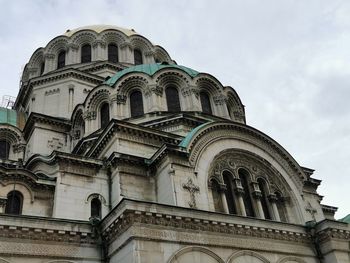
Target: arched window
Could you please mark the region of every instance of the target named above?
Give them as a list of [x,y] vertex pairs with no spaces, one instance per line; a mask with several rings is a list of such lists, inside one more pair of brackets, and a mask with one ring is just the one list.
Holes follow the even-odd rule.
[[86,44],[82,46],[81,51],[81,63],[91,62],[91,46],[90,44]]
[[233,185],[232,181],[233,177],[231,173],[227,171],[224,171],[223,174],[223,179],[226,186],[226,188],[225,195],[229,211],[230,214],[235,214],[237,213],[236,210],[233,191]]
[[40,66],[40,75],[42,75],[44,71],[45,67],[45,61],[43,61]]
[[144,114],[143,103],[142,94],[141,92],[137,90],[138,91],[133,91],[130,95],[130,103],[131,117],[139,116]]
[[219,185],[217,181],[215,180],[211,180],[211,184],[212,194],[213,198],[214,208],[216,212],[224,212],[221,196]]
[[210,100],[208,93],[204,92],[200,92],[200,100],[202,108],[202,111],[205,113],[212,114],[212,112]]
[[115,63],[119,62],[118,61],[118,46],[114,44],[109,44],[108,47],[108,61]]
[[100,110],[100,124],[101,128],[105,128],[108,124],[110,119],[109,104],[105,102],[105,103],[102,104]]
[[276,200],[276,204],[280,219],[283,222],[287,222],[287,216],[284,204],[284,199],[280,193],[279,192],[275,192]]
[[143,64],[143,60],[142,53],[139,49],[135,49],[134,52],[134,64],[137,65]]
[[101,218],[101,200],[100,202],[99,198],[96,197],[91,200],[91,217],[100,218]]
[[65,66],[65,64],[66,52],[63,50],[59,52],[57,62],[57,69],[59,69]]
[[23,212],[22,211],[23,195],[18,191],[14,190],[10,192],[9,192],[7,196],[7,201],[5,209],[5,213],[10,214],[19,215]]
[[255,216],[254,209],[253,210],[252,200],[250,192],[250,188],[249,186],[248,179],[249,173],[242,169],[239,169],[238,174],[239,172],[239,177],[244,191],[243,196],[242,195],[247,217],[248,216],[252,216],[251,217]]
[[177,112],[181,111],[181,109],[179,97],[178,90],[174,87],[167,87],[165,91],[168,110],[170,112]]
[[265,220],[266,219],[271,219],[271,215],[270,214],[268,201],[267,194],[267,188],[265,180],[264,180],[261,178],[260,178],[257,180],[258,184],[261,194],[261,199],[260,199],[263,210]]
[[0,140],[0,159],[8,159],[9,157],[10,147],[10,143],[8,141],[4,140]]

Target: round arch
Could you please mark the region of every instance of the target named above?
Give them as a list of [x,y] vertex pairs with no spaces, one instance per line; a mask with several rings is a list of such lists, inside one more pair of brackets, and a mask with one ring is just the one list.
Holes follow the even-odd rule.
[[[198,252],[202,253],[206,255],[211,259],[215,260],[218,263],[224,263],[224,259],[223,261],[217,254],[210,250],[204,247],[196,246],[188,246],[190,247],[186,247],[179,250],[172,255],[167,262],[168,263],[176,263],[179,258],[184,255],[188,253],[194,252]],[[194,262],[192,263],[196,263],[198,262]]]
[[306,261],[298,257],[292,256],[287,256],[285,257],[284,257],[278,260],[277,263],[296,263],[294,262],[301,263],[306,263]]
[[[270,263],[270,261],[260,254],[256,252],[248,250],[241,250],[243,251],[236,252],[231,255],[226,262],[227,263],[235,263],[236,259],[240,258],[241,257],[247,257],[254,258],[259,260],[259,262],[255,261],[254,263]],[[253,261],[248,261],[251,262],[253,263]]]

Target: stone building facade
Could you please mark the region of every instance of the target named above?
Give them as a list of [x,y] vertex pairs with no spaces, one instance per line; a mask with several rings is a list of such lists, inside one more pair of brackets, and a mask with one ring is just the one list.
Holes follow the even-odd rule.
[[17,116],[17,125],[4,121],[0,126],[0,262],[12,263],[23,262],[149,262],[188,263],[210,262],[245,263],[350,263],[350,228],[347,223],[334,220],[336,208],[321,204],[322,197],[316,192],[320,181],[312,177],[313,170],[299,165],[283,147],[264,133],[246,124],[244,107],[236,91],[232,87],[222,85],[214,76],[176,64],[166,50],[131,30],[110,26],[91,26],[70,30],[52,40],[44,47],[36,50],[25,67],[21,80],[21,87],[14,106]]

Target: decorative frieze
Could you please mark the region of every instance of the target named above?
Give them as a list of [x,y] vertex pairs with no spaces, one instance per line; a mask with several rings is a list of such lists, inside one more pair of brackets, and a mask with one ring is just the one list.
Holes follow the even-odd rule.
[[83,114],[83,119],[86,120],[95,120],[97,116],[97,115],[96,111],[88,111]]
[[59,138],[53,138],[50,140],[48,140],[47,147],[53,150],[60,150],[62,149],[64,145],[61,139]]
[[55,94],[60,93],[60,89],[58,88],[54,89],[46,91],[45,92],[45,96],[47,96]]

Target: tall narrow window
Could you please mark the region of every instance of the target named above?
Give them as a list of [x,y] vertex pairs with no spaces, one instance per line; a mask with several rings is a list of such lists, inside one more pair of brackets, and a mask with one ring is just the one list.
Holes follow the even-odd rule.
[[108,124],[110,119],[109,106],[109,104],[108,103],[104,103],[101,105],[100,112],[100,120],[101,128],[105,128]]
[[82,46],[81,51],[81,63],[91,62],[91,45],[87,44],[86,44]]
[[9,157],[10,147],[10,143],[8,141],[4,140],[0,140],[0,159],[8,159]]
[[58,55],[57,64],[57,69],[59,69],[65,66],[65,61],[66,53],[63,49],[63,51],[60,51]]
[[169,87],[165,89],[168,111],[171,112],[177,112],[181,111],[179,96],[178,91],[175,87]]
[[200,92],[200,100],[202,108],[202,111],[205,113],[212,114],[212,112],[210,100],[208,93],[204,92]]
[[243,188],[244,190],[243,199],[246,212],[246,215],[249,216],[255,216],[250,193],[250,188],[248,182],[248,178],[249,174],[245,171],[246,170],[240,169],[238,173],[239,173],[239,177]]
[[91,217],[100,218],[101,218],[101,201],[96,197],[91,200]]
[[118,61],[118,46],[114,44],[109,44],[108,47],[108,61],[115,63],[119,62]]
[[22,212],[22,206],[23,198],[22,194],[18,191],[12,190],[14,191],[9,192],[7,196],[7,201],[5,209],[5,213],[9,214],[20,215]]
[[216,180],[211,180],[211,184],[212,194],[213,198],[214,208],[216,212],[224,212],[221,196],[220,192],[219,185]]
[[229,211],[230,214],[236,214],[235,202],[234,201],[233,187],[232,180],[233,178],[231,173],[226,171],[224,171],[223,174],[223,179],[226,186],[226,188],[225,195]]
[[41,76],[44,72],[45,66],[45,62],[44,60],[41,64],[40,69],[40,74]]
[[139,91],[135,91],[130,94],[130,103],[131,117],[139,116],[144,114],[143,104],[142,93]]
[[134,52],[134,64],[137,65],[143,64],[143,60],[142,53],[139,49],[135,49]]
[[280,193],[279,192],[275,192],[276,198],[277,199],[276,202],[277,208],[279,215],[281,221],[283,222],[287,222],[287,216],[284,205],[284,199]]
[[261,192],[261,196],[262,195],[260,200],[262,205],[263,210],[265,219],[271,219],[271,217],[268,205],[267,192],[266,182],[263,179],[259,178],[257,182],[258,182],[259,188]]

